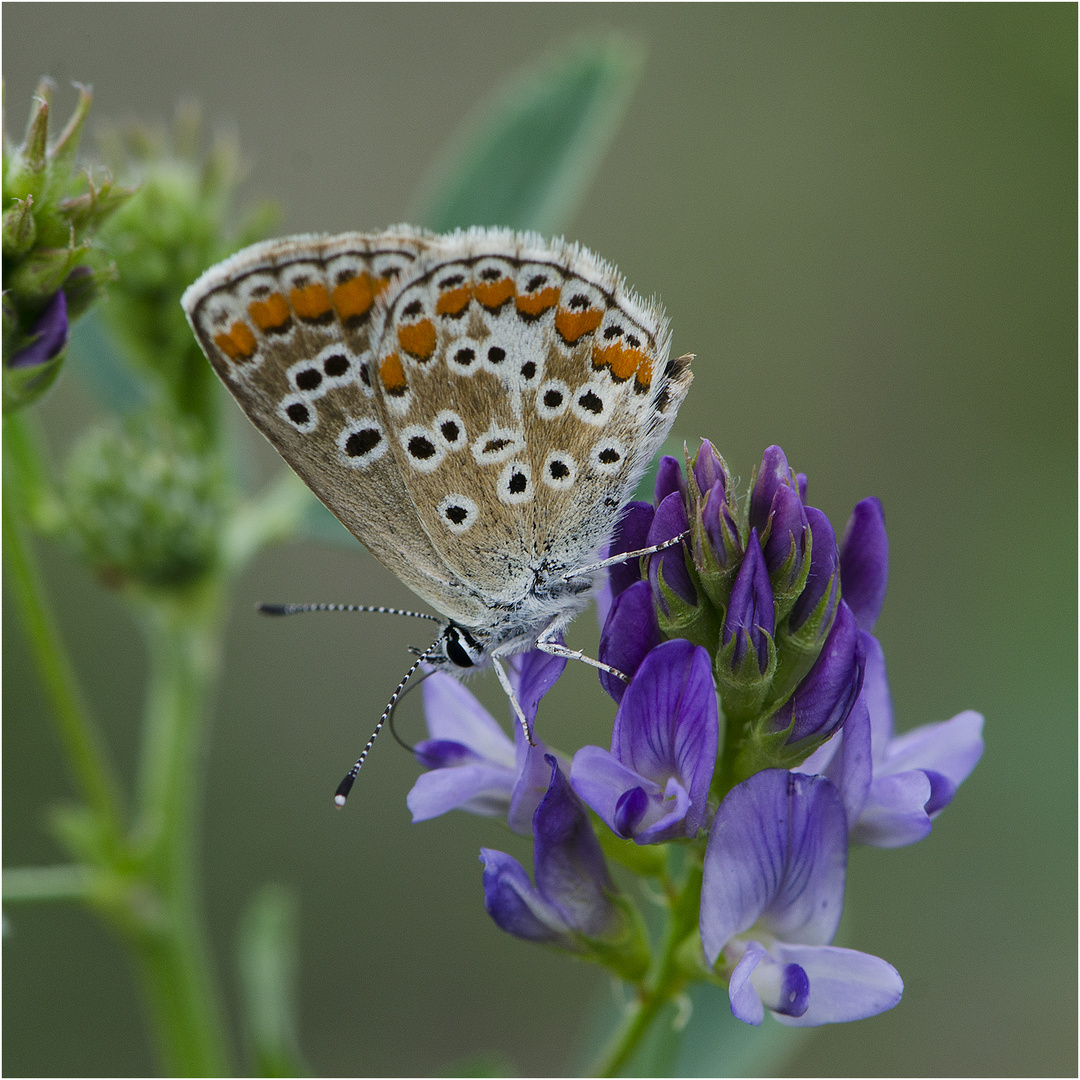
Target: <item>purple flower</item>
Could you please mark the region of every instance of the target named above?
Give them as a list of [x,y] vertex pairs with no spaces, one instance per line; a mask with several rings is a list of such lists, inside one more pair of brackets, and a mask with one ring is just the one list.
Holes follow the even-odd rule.
[[733,586],[722,630],[721,645],[726,647],[735,639],[729,667],[738,672],[748,651],[754,657],[760,673],[765,674],[769,658],[769,640],[775,632],[775,620],[772,588],[756,529],[752,529],[743,561]]
[[706,650],[680,638],[655,647],[647,656],[624,694],[615,719],[610,753],[597,746],[584,746],[574,757],[570,780],[575,790],[617,835],[645,845],[681,837],[695,837],[706,821],[708,792],[718,750],[718,713],[710,661]]
[[25,369],[41,366],[54,359],[66,347],[68,336],[67,300],[63,291],[59,289],[45,305],[31,332],[31,340],[12,355],[8,362],[8,367]]
[[888,542],[881,503],[875,496],[861,500],[855,507],[844,532],[839,554],[843,595],[845,601],[851,609],[861,630],[872,631],[885,597],[888,573]]
[[833,626],[815,663],[788,700],[776,713],[770,723],[771,730],[779,732],[791,725],[791,730],[786,742],[789,747],[812,738],[815,746],[841,727],[848,717],[862,687],[865,659],[854,617],[842,600]]
[[549,754],[545,759],[550,769],[550,783],[537,807],[533,819],[535,888],[520,863],[506,853],[481,848],[485,908],[500,928],[523,939],[578,952],[586,951],[583,939],[606,939],[622,931],[622,914],[611,898],[615,889],[587,815],[553,757]]
[[[649,502],[633,501],[624,506],[623,514],[602,557],[608,558],[631,551],[639,550],[648,546],[648,534],[654,513],[654,508]],[[602,629],[607,620],[612,603],[619,595],[642,577],[639,557],[612,565],[608,568],[607,579],[596,592],[596,599],[600,624]]]
[[781,1023],[793,1026],[815,1026],[870,1017],[897,1005],[904,988],[893,966],[868,954],[830,946],[841,917],[846,868],[847,830],[844,806],[834,786],[825,779],[771,768],[755,774],[728,792],[713,821],[705,856],[700,921],[702,944],[708,962],[728,977],[732,1013],[745,1023],[758,1025],[767,1007]]
[[798,496],[798,485],[782,449],[776,444],[766,449],[760,466],[754,479],[750,498],[749,525],[758,529],[759,535],[765,535],[778,489],[783,486],[788,487]]
[[[645,657],[662,641],[651,587],[647,581],[638,581],[617,596],[610,609],[600,640],[598,659],[629,676],[634,676]],[[602,686],[618,704],[622,700],[628,684],[602,670],[599,674]]]
[[933,819],[946,807],[981,757],[983,716],[968,710],[945,722],[924,725],[897,737],[893,735],[893,716],[882,648],[874,636],[860,630],[860,645],[866,656],[864,681],[859,701],[844,729],[798,766],[799,772],[825,774],[840,788],[848,814],[852,842],[887,848],[903,846],[919,841],[931,831]]
[[[406,798],[414,823],[432,818],[457,808],[485,816],[506,816],[511,829],[528,836],[534,812],[549,784],[548,770],[544,763],[548,748],[534,735],[536,746],[530,746],[515,721],[513,742],[467,688],[453,676],[438,671],[428,676],[422,685],[426,717],[430,738],[416,745],[415,754],[428,769],[417,780]],[[532,726],[541,697],[554,685],[567,660],[534,650],[511,659],[511,679],[523,710]]]
[[[678,543],[649,558],[648,573],[657,603],[670,614],[670,604],[660,587],[661,573],[664,586],[679,599],[692,607],[697,605],[697,593],[686,566],[684,555],[684,543]],[[682,494],[675,490],[662,499],[657,507],[649,529],[647,540],[649,546],[662,543],[688,531],[688,522]]]
[[802,592],[796,600],[789,617],[789,625],[792,632],[797,632],[816,611],[827,594],[829,599],[817,617],[817,625],[825,632],[831,627],[836,608],[840,586],[840,558],[833,529],[826,515],[815,507],[805,507],[805,514],[812,537],[810,567],[807,579]]
[[674,493],[678,493],[681,500],[685,503],[687,496],[687,484],[679,461],[674,457],[666,455],[660,458],[658,465],[657,477],[654,487],[654,499],[657,506],[661,504],[665,498]]
[[726,465],[709,440],[702,438],[702,444],[693,465],[693,474],[699,493],[703,496],[712,489],[718,483],[726,494],[729,485],[729,476]]

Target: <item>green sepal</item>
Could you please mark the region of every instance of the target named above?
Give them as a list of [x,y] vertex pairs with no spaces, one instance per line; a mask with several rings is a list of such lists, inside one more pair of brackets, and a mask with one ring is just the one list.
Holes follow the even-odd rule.
[[[675,963],[679,971],[690,981],[708,981],[726,989],[728,985],[728,979],[718,974],[716,970],[709,965],[703,949],[699,928],[695,927],[687,936],[678,947],[675,954]],[[723,967],[723,956],[717,962],[718,967]]]
[[81,237],[85,231],[96,229],[113,213],[136,193],[136,188],[120,187],[108,176],[98,188],[94,184],[92,178],[88,177],[88,190],[82,194],[64,199],[57,205],[56,212],[68,230],[73,228],[77,237]]
[[43,303],[57,292],[70,272],[78,265],[88,250],[87,246],[72,246],[62,248],[39,248],[28,256],[6,279],[5,286],[19,300],[30,304]]
[[47,177],[47,138],[49,106],[52,84],[50,80],[41,80],[34,97],[25,139],[12,158],[5,173],[3,186],[5,198],[24,198],[28,196],[40,196],[44,190]]
[[[732,559],[729,565],[723,568],[719,565],[706,534],[702,515],[698,513],[691,521],[691,535],[690,540],[696,580],[700,583],[702,591],[719,614],[721,623],[729,600],[732,587],[740,565],[740,560]],[[736,550],[738,550],[739,538],[735,537]]]
[[788,618],[778,629],[776,637],[778,663],[771,690],[764,704],[766,710],[772,713],[786,702],[802,680],[810,671],[817,659],[832,627],[839,605],[839,571],[834,574],[837,593],[834,599],[831,584],[812,614],[796,632],[790,631]]
[[15,367],[5,364],[3,370],[3,412],[7,413],[30,405],[44,394],[55,380],[64,362],[66,351],[66,346],[53,357],[43,363],[27,367]]
[[590,809],[590,815],[598,841],[606,858],[624,867],[639,876],[661,878],[667,873],[669,852],[666,844],[639,845],[632,839],[626,839],[616,836],[602,819]]
[[602,965],[629,982],[639,982],[646,974],[652,961],[648,936],[644,920],[637,906],[627,897],[620,893],[610,893],[607,898],[617,909],[621,917],[622,929],[616,936],[602,939],[595,939],[579,935],[574,936],[582,945],[584,957]]
[[[709,603],[690,604],[667,586],[664,580],[662,562],[658,569],[658,584],[664,604],[655,604],[659,628],[668,638],[684,638],[704,647],[713,655],[718,646],[720,631],[720,619],[715,609]],[[688,571],[696,586],[696,571],[688,565]]]
[[[807,528],[807,549],[797,576],[794,580],[785,586],[784,582],[789,579],[798,557],[798,553],[794,536],[792,536],[787,558],[770,576],[773,593],[776,626],[780,624],[790,612],[805,587],[811,566],[812,538],[811,530]],[[772,526],[771,520],[760,541],[763,552]]]
[[735,754],[732,771],[732,785],[739,783],[763,769],[777,768],[789,770],[800,764],[835,733],[832,729],[820,735],[809,736],[792,745],[787,743],[794,726],[795,715],[784,729],[777,731],[768,731],[769,716],[764,716],[744,728],[739,747]]
[[30,250],[35,242],[37,231],[33,213],[33,197],[28,195],[25,199],[17,200],[3,215],[2,235],[3,257],[11,259],[18,258]]
[[92,100],[92,94],[89,88],[81,84],[75,83],[80,95],[79,100],[71,117],[48,155],[51,168],[54,174],[70,174],[79,143],[83,126],[88,115]]
[[749,644],[737,668],[733,668],[733,658],[738,637],[737,633],[717,652],[714,664],[714,673],[725,716],[734,723],[745,724],[759,716],[768,693],[777,667],[777,652],[773,637],[766,631],[762,631],[766,639],[767,659],[765,671],[761,671],[755,649]]

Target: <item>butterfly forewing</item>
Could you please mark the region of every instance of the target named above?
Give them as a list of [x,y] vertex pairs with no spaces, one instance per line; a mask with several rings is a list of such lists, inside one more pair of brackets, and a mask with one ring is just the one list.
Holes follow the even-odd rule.
[[255,245],[207,272],[184,294],[183,305],[202,347],[218,374],[250,419],[319,498],[392,571],[439,610],[469,621],[484,610],[470,591],[450,574],[417,518],[390,447],[390,434],[371,383],[369,337],[375,308],[432,240],[408,228],[372,236],[353,234],[329,238],[305,236]]

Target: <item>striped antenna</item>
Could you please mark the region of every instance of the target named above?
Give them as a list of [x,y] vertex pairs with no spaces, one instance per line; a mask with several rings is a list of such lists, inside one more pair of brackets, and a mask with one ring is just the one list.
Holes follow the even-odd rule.
[[307,612],[363,612],[398,615],[423,619],[438,622],[442,621],[430,614],[382,606],[324,603],[298,604],[283,604],[259,603],[256,608],[260,613],[273,616],[281,616]]
[[434,643],[418,657],[408,670],[391,697],[373,732],[356,762],[336,789],[334,801],[338,808],[344,807],[349,793],[372,747],[382,728],[393,711],[409,680],[423,662],[433,656],[443,638],[441,633]]

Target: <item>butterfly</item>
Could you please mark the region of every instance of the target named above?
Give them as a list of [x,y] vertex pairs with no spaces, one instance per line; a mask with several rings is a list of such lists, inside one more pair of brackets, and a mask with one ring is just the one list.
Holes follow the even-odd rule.
[[579,245],[498,228],[475,228],[443,236],[400,225],[379,234],[299,235],[252,245],[204,273],[183,295],[182,305],[203,352],[248,417],[321,501],[388,568],[441,615],[439,637],[411,667],[335,800],[341,805],[387,715],[420,663],[460,673],[493,666],[528,736],[528,725],[501,660],[534,647],[606,667],[563,646],[560,634],[587,602],[598,570],[612,561],[599,558],[644,470],[665,438],[691,383],[690,355],[669,360],[670,328],[662,307],[633,293],[614,267]]

